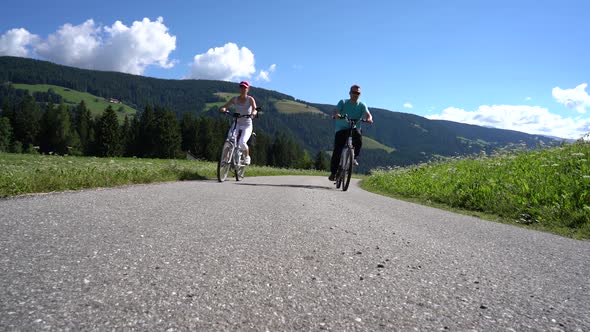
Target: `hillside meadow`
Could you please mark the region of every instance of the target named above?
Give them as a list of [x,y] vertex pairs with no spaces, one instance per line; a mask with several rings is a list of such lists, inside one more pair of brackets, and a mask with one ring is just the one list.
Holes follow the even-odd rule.
[[[450,159],[402,168],[375,170],[368,176],[361,176],[361,186],[366,190],[396,198],[476,216],[486,219],[554,233],[578,239],[590,239],[590,145],[578,143],[549,149],[458,159]],[[27,194],[167,181],[203,180],[216,178],[216,163],[207,161],[159,159],[80,157],[66,156],[0,153],[0,198]],[[246,176],[298,175],[327,176],[324,171],[285,169],[255,166],[249,166]]]
[[123,112],[118,112],[119,120],[122,121],[126,115],[133,116],[139,112],[137,110],[121,102],[118,103],[110,102],[104,98],[100,97],[84,92],[82,92],[55,85],[41,84],[34,85],[24,84],[13,84],[14,88],[26,90],[30,91],[31,93],[38,92],[46,92],[51,89],[57,94],[63,97],[64,103],[70,106],[77,106],[82,100],[94,116],[100,116],[107,107],[110,106],[116,111],[120,110]]

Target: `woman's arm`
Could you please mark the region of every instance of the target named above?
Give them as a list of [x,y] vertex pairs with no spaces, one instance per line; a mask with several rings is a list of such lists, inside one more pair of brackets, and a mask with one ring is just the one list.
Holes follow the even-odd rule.
[[219,112],[227,112],[227,108],[232,105],[233,105],[234,101],[235,98],[233,96],[231,99],[226,102],[223,106],[219,108]]
[[256,108],[257,108],[255,99],[252,97],[250,97],[250,103],[252,108],[251,117],[254,118],[256,116],[257,112]]

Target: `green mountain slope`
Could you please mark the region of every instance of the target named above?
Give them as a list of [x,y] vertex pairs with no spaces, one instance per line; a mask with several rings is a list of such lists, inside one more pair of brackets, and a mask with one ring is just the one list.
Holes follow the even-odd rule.
[[[238,91],[237,83],[208,80],[167,80],[120,73],[78,69],[37,60],[12,57],[0,57],[0,83],[27,84],[49,84],[91,94],[99,98],[116,98],[133,109],[142,110],[149,104],[162,106],[172,110],[180,116],[186,112],[215,117],[220,106]],[[446,121],[430,120],[416,115],[375,108],[370,108],[375,120],[373,125],[363,127],[366,142],[358,171],[365,172],[372,168],[412,164],[426,161],[435,156],[454,156],[480,153],[484,151],[489,154],[496,150],[516,146],[531,148],[561,144],[560,140],[512,131],[487,128]],[[331,151],[333,142],[333,122],[329,117],[335,105],[318,104],[300,100],[280,92],[252,87],[250,93],[264,109],[263,114],[255,123],[255,130],[261,130],[272,136],[282,133],[292,135],[299,144],[314,155],[320,150]]]

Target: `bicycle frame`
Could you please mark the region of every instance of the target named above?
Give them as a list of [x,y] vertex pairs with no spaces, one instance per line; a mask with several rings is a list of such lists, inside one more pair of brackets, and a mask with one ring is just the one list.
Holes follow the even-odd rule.
[[339,166],[336,175],[336,188],[338,189],[342,184],[342,190],[345,191],[347,190],[349,186],[352,173],[353,165],[353,160],[355,159],[355,155],[352,137],[353,130],[356,129],[356,123],[365,121],[361,119],[349,119],[347,115],[339,116],[340,119],[348,120],[349,125],[347,141],[345,146],[342,150],[341,155]]
[[[250,117],[250,114],[242,115],[239,113],[231,113],[226,112],[225,114],[233,117],[233,121],[228,130],[224,144],[222,148],[222,151],[220,159],[218,163],[217,172],[218,182],[224,182],[228,174],[230,169],[234,169],[236,181],[239,181],[244,178],[245,166],[243,163],[243,155],[238,143],[238,137],[243,133],[237,130],[237,122],[239,118]],[[255,110],[259,111],[260,107]]]

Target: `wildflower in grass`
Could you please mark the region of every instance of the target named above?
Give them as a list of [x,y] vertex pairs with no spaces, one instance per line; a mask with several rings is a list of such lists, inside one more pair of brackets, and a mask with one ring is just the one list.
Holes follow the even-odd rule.
[[585,156],[584,153],[579,152],[577,153],[573,153],[570,155],[575,156]]

